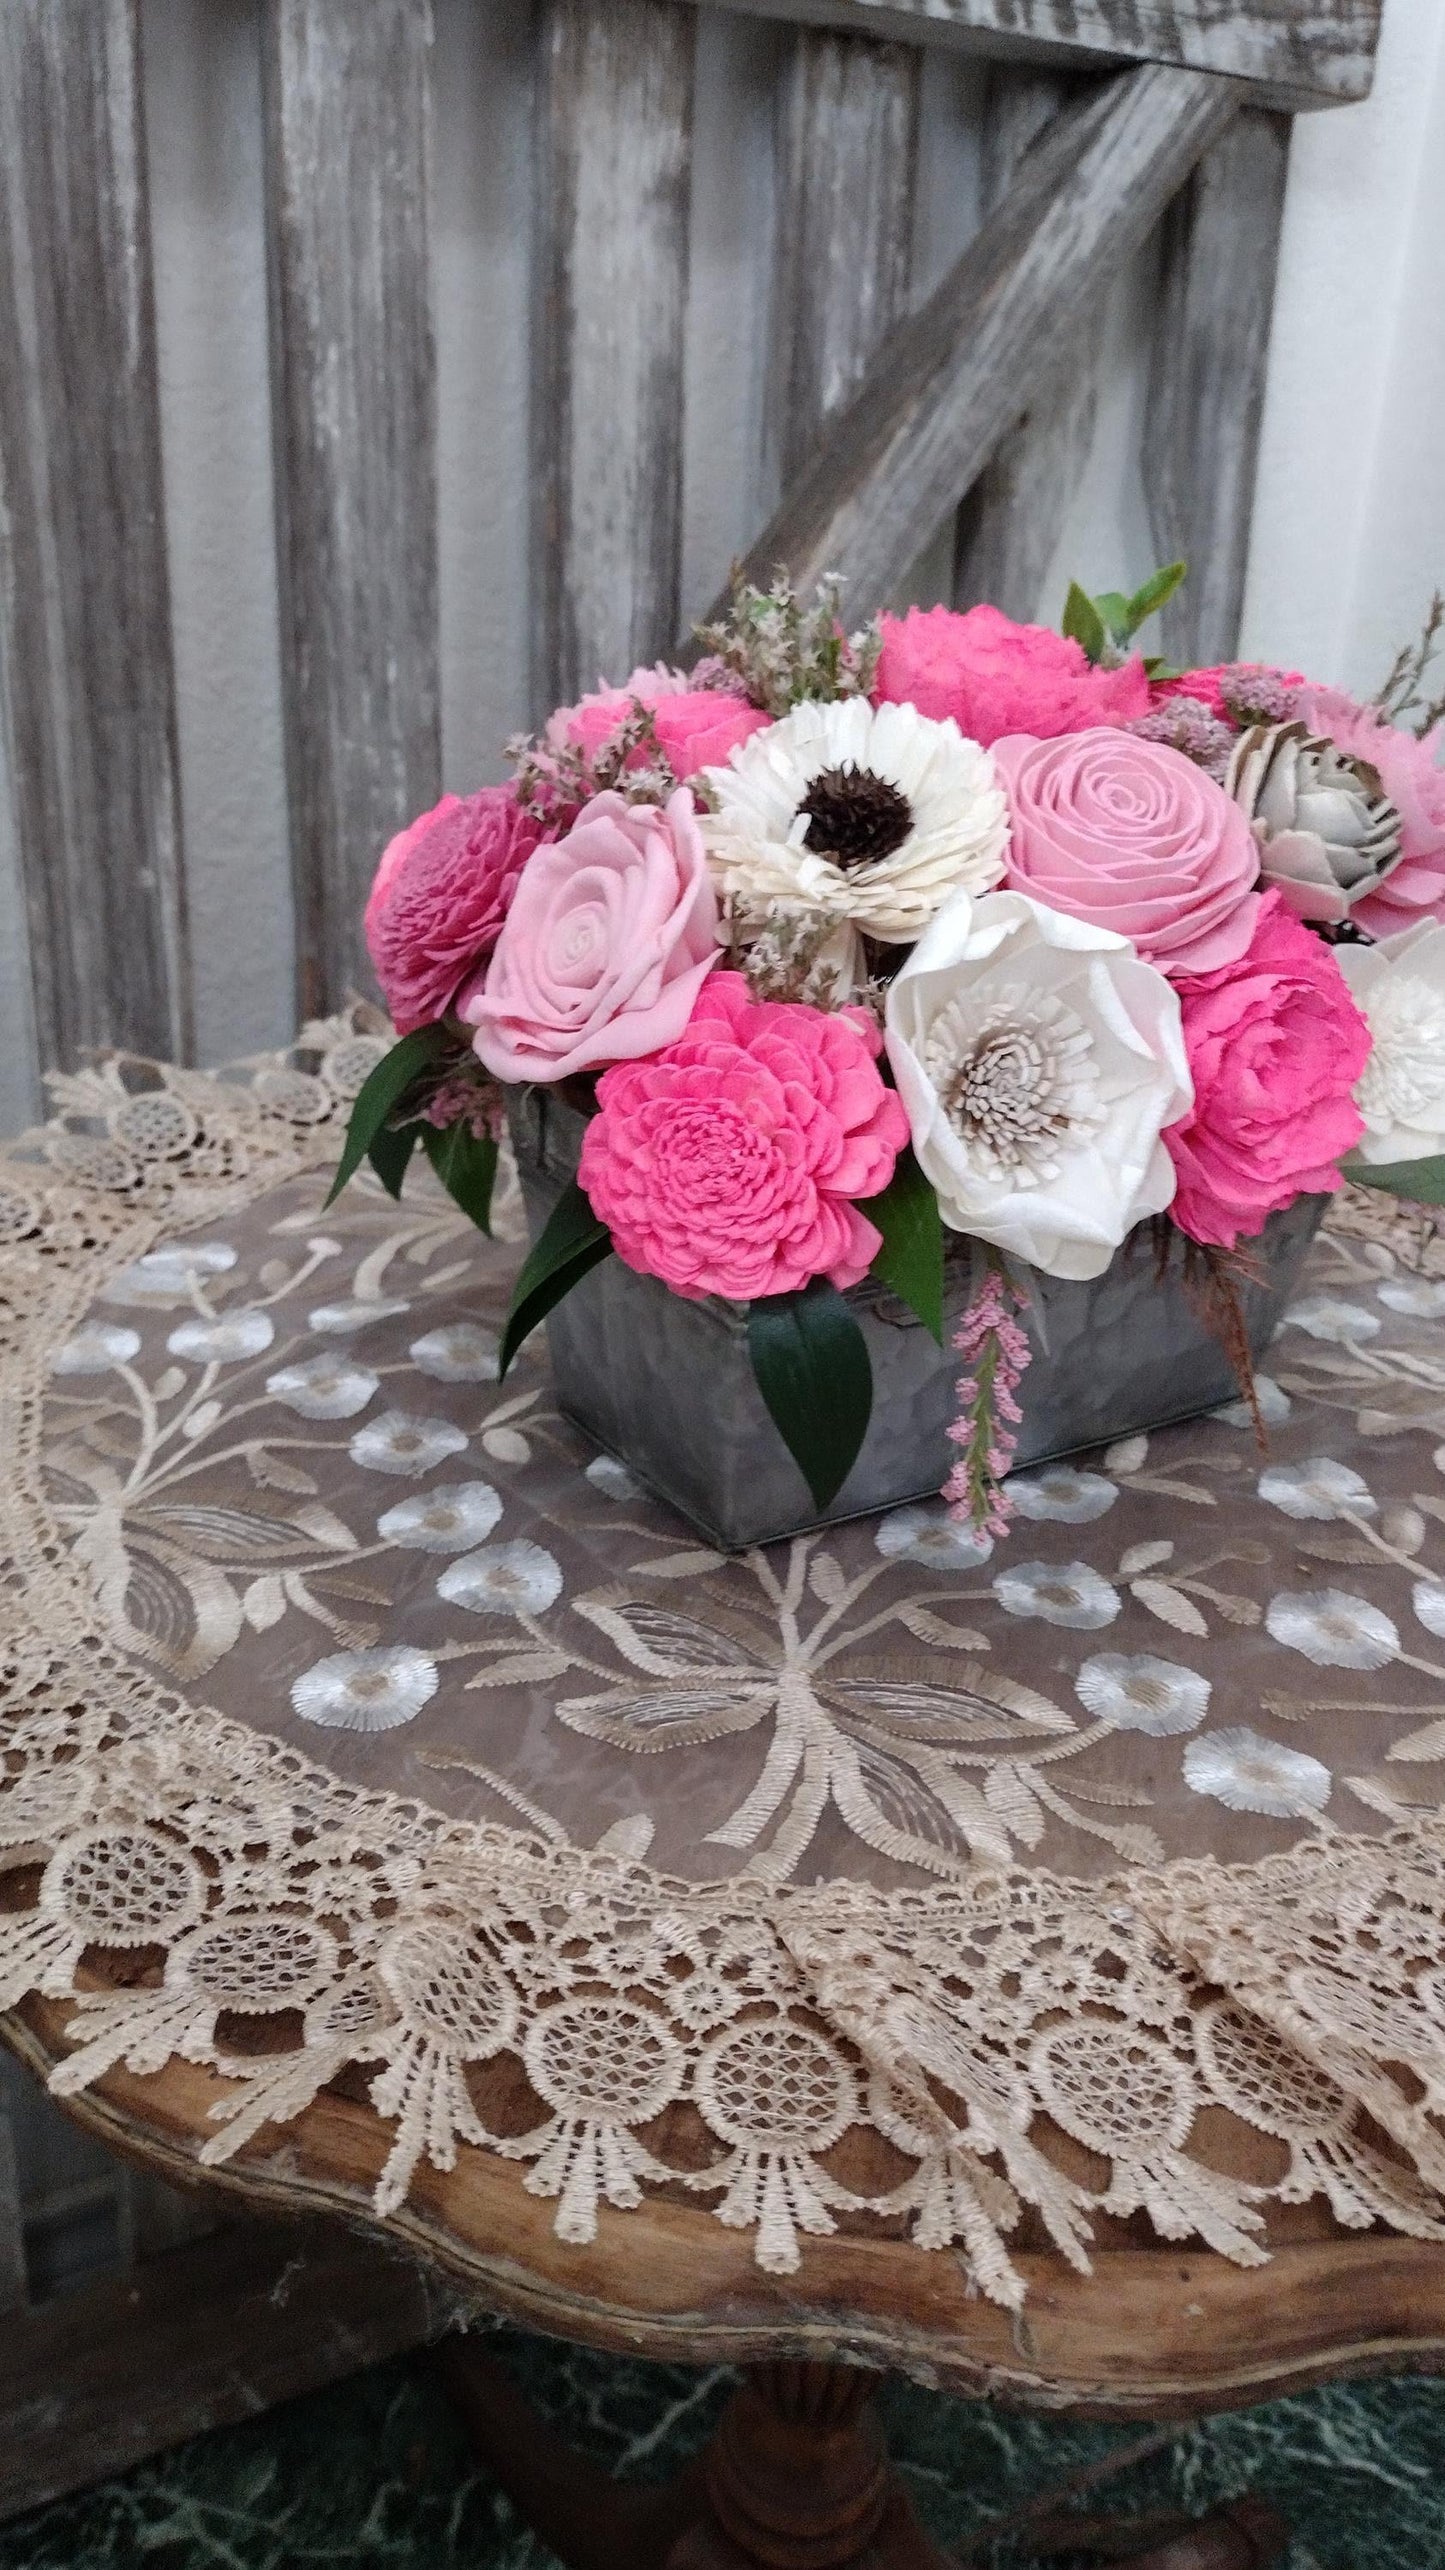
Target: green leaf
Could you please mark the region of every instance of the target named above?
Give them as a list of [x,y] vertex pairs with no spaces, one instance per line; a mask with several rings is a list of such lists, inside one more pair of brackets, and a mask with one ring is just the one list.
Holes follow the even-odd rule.
[[1134,620],[1131,610],[1131,602],[1117,591],[1097,594],[1092,602],[1113,641],[1121,646],[1127,644],[1134,629]]
[[817,1277],[801,1292],[753,1301],[748,1314],[748,1342],[753,1371],[766,1406],[806,1480],[816,1506],[825,1508],[841,1487],[861,1448],[871,1414],[873,1391],[871,1365],[861,1328],[836,1287]]
[[1071,582],[1061,622],[1061,629],[1064,635],[1079,642],[1091,662],[1097,664],[1107,648],[1108,636],[1101,616],[1093,601],[1076,582]]
[[483,1233],[490,1237],[490,1208],[498,1160],[498,1144],[489,1137],[477,1138],[462,1121],[441,1130],[428,1124],[420,1128],[422,1143],[434,1171],[458,1206]]
[[1410,1201],[1435,1206],[1445,1205],[1445,1156],[1434,1156],[1401,1163],[1373,1164],[1347,1158],[1343,1165],[1343,1174],[1354,1184],[1379,1189]]
[[411,1124],[398,1128],[383,1125],[379,1128],[368,1147],[367,1156],[380,1181],[392,1197],[399,1200],[403,1181],[418,1138],[418,1125]]
[[449,1041],[445,1027],[438,1023],[414,1030],[395,1045],[369,1075],[354,1102],[340,1165],[325,1203],[333,1202],[368,1154],[373,1141],[415,1080],[428,1068]]
[[901,1153],[888,1188],[858,1208],[883,1234],[882,1246],[874,1258],[872,1272],[910,1308],[938,1342],[943,1345],[943,1231],[936,1192],[922,1172],[911,1149]]
[[1153,683],[1177,679],[1185,675],[1184,669],[1170,663],[1165,656],[1145,656],[1143,662],[1144,671],[1148,679]]
[[1187,560],[1179,560],[1155,570],[1127,602],[1128,630],[1131,635],[1143,621],[1156,612],[1172,597],[1186,578],[1188,570]]
[[578,1182],[574,1178],[559,1199],[521,1269],[511,1299],[499,1349],[499,1378],[504,1378],[521,1344],[571,1288],[612,1249],[609,1230],[599,1221]]

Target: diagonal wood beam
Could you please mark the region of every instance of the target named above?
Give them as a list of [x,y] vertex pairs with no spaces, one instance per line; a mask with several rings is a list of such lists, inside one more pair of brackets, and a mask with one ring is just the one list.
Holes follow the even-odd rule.
[[1271,104],[1293,108],[1325,108],[1365,97],[1371,87],[1383,0],[722,0],[722,5],[741,12],[877,37],[897,37],[991,54],[1035,67],[1083,70],[1146,60],[1217,73],[1255,83]]
[[1061,114],[1027,157],[1013,186],[928,302],[888,335],[855,398],[820,444],[746,558],[744,576],[765,586],[780,565],[806,591],[830,571],[846,580],[846,613],[854,620],[878,610],[1063,354],[1100,281],[1132,253],[1199,159],[1234,117],[1241,92],[1209,75],[1151,66],[1113,78]]

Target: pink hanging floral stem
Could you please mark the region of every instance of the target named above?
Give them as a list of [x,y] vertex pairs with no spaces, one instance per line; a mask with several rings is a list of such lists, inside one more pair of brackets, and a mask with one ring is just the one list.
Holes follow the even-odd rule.
[[961,1450],[942,1490],[952,1517],[997,1540],[1007,1533],[1013,1510],[1001,1485],[1012,1465],[1022,1413],[1016,1393],[1033,1351],[1020,1317],[1028,1308],[1028,1298],[994,1250],[986,1247],[984,1273],[951,1341],[966,1363],[955,1389],[960,1411],[947,1433]]

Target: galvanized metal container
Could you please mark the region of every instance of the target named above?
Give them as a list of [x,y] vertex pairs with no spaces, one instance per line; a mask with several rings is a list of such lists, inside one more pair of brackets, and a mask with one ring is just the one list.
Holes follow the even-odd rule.
[[[746,1307],[715,1299],[688,1302],[612,1256],[590,1272],[553,1310],[546,1325],[554,1379],[563,1412],[723,1549],[738,1549],[937,1493],[954,1459],[948,1436],[959,1364],[891,1293],[869,1280],[847,1295],[868,1343],[874,1381],[872,1422],[853,1469],[829,1508],[819,1513],[757,1390],[746,1344]],[[1033,1276],[1033,1360],[1024,1378],[1017,1465],[1034,1464],[1197,1414],[1237,1393],[1228,1358],[1205,1326],[1178,1259],[1157,1279],[1151,1233],[1141,1226],[1098,1279],[1085,1284]],[[508,1092],[509,1122],[533,1238],[577,1167],[585,1118],[553,1090],[523,1087]],[[1252,1352],[1263,1353],[1293,1288],[1328,1200],[1311,1195],[1272,1219],[1251,1252],[1261,1277],[1241,1294]],[[950,1334],[970,1294],[970,1255],[961,1242],[946,1267],[946,1317]]]

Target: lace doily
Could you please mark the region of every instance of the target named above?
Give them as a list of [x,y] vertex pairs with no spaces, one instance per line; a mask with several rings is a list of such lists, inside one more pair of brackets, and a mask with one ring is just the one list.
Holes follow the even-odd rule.
[[1270,1357],[1266,1463],[1240,1410],[1026,1479],[1015,1534],[994,1556],[929,1507],[723,1562],[557,1418],[540,1353],[497,1386],[494,1335],[517,1250],[479,1241],[441,1195],[413,1183],[399,1208],[368,1180],[322,1213],[340,1120],[385,1037],[361,1014],[307,1030],[291,1054],[212,1076],[117,1060],[57,1084],[57,1120],[0,1159],[0,1395],[4,1405],[0,2007],[35,1991],[76,2003],[56,2090],[71,2095],[121,2060],[143,2074],[182,2054],[228,2083],[201,2160],[216,2165],[358,2066],[393,2134],[377,2210],[399,2205],[423,2156],[445,2168],[469,2145],[520,2161],[569,2241],[655,2188],[698,2194],[786,2272],[805,2233],[846,2225],[906,2231],[925,2251],[956,2243],[985,2293],[1018,2304],[1010,2241],[1046,2239],[1083,2267],[1099,2218],[1144,2215],[1157,2233],[1260,2261],[1269,2205],[1324,2197],[1338,2221],[1445,2237],[1443,1832],[1433,1787],[1445,1750],[1445,1393],[1439,1241],[1426,1218],[1345,1206]]

